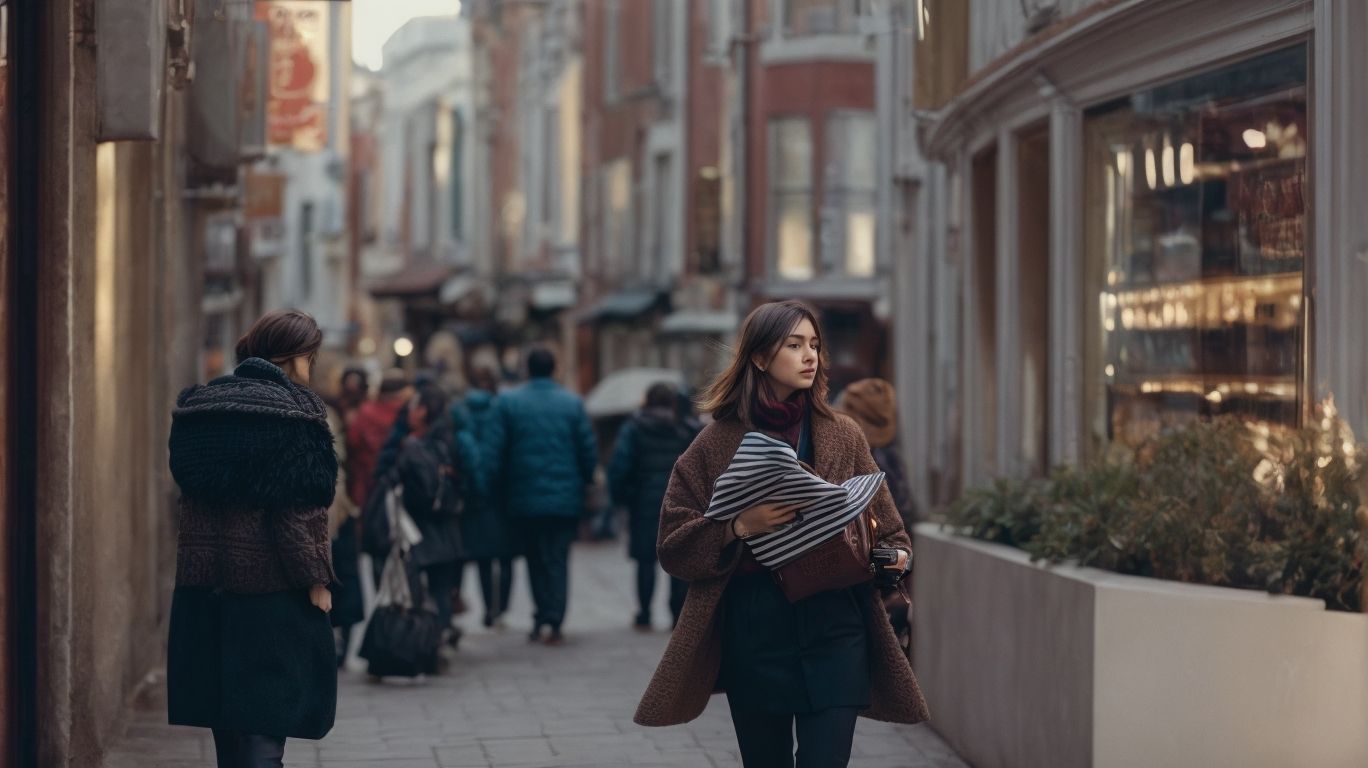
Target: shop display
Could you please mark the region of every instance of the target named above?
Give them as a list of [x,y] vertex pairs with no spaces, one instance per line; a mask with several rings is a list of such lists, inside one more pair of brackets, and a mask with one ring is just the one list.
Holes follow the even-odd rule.
[[1301,415],[1307,228],[1307,144],[1305,47],[1298,47],[1150,91],[1090,113],[1088,121],[1090,199],[1088,244],[1106,268],[1094,270],[1101,325],[1090,366],[1106,390],[1096,407],[1105,407],[1106,439],[1133,444],[1165,427],[1207,415],[1236,414],[1257,421],[1295,425]]

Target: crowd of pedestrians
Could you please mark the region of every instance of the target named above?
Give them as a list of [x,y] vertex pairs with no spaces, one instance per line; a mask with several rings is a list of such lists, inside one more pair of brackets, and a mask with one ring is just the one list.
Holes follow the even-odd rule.
[[[467,565],[476,565],[485,627],[500,627],[511,596],[514,558],[525,558],[534,610],[530,642],[563,644],[571,546],[590,517],[598,459],[595,432],[580,398],[555,382],[556,358],[539,347],[525,357],[526,381],[500,385],[500,376],[486,367],[471,370],[463,392],[447,391],[431,373],[388,370],[373,389],[364,369],[346,368],[326,401],[315,393],[312,372],[323,335],[310,315],[286,310],[265,315],[239,343],[235,373],[185,391],[177,400],[170,443],[172,472],[182,491],[177,574],[167,658],[170,722],[212,728],[220,766],[279,765],[286,737],[319,738],[331,728],[336,708],[336,667],[346,662],[355,628],[367,620],[364,579],[372,579],[378,592],[360,653],[373,676],[439,673],[462,638],[454,617],[468,609],[460,594]],[[668,725],[693,718],[719,682],[724,684],[746,765],[792,757],[790,734],[796,723],[800,764],[846,764],[856,715],[872,707],[881,719],[917,723],[926,710],[906,659],[906,627],[892,589],[911,562],[907,534],[916,514],[896,449],[893,387],[878,378],[854,382],[831,405],[815,314],[803,304],[784,302],[759,307],[745,322],[735,359],[704,395],[711,425],[705,430],[687,397],[670,384],[655,384],[617,433],[606,471],[609,505],[627,518],[627,555],[637,562],[634,628],[649,632],[659,569],[667,571],[673,638],[635,719],[643,725]],[[834,481],[883,469],[889,488],[871,505],[890,573],[883,590],[832,588],[791,603],[742,541],[777,530],[793,519],[795,506],[764,502],[721,524],[703,516],[713,482],[748,429],[787,443],[809,471]]]
[[[416,542],[404,552],[413,599],[432,608],[446,648],[457,647],[462,633],[452,617],[469,609],[462,593],[468,564],[478,575],[484,626],[500,628],[513,591],[514,558],[525,557],[534,607],[532,640],[552,645],[564,642],[563,626],[569,600],[569,554],[586,512],[586,492],[594,481],[597,451],[593,429],[580,399],[553,380],[557,361],[551,351],[537,347],[526,356],[526,381],[501,387],[499,374],[479,366],[468,374],[469,386],[458,396],[443,389],[434,376],[421,372],[411,379],[397,368],[385,373],[372,399],[365,374],[352,368],[344,372],[335,398],[328,403],[340,427],[336,432],[349,518],[338,525],[332,543],[336,579],[331,588],[339,604],[362,604],[361,555],[370,556],[369,576],[379,588],[384,565],[400,533],[391,507],[397,502],[417,530]],[[354,627],[365,618],[351,610],[334,612],[332,622],[338,629],[338,665],[345,663]]]

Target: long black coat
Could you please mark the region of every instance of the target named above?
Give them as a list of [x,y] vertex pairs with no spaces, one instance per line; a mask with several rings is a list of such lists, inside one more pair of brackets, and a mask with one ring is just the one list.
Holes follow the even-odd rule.
[[332,728],[336,707],[336,655],[329,616],[310,603],[309,586],[332,582],[326,514],[335,490],[337,465],[321,399],[289,381],[280,368],[255,358],[242,362],[234,374],[186,391],[178,399],[169,447],[172,473],[182,492],[182,518],[168,648],[168,717],[171,724],[225,729],[266,736],[320,739]]
[[630,534],[629,555],[636,560],[655,560],[660,511],[674,463],[693,441],[696,432],[668,409],[643,409],[628,420],[620,429],[608,470],[608,481],[613,504],[628,509]]
[[173,592],[171,638],[168,648],[168,707],[170,724],[224,729],[267,736],[322,739],[333,726],[336,706],[337,668],[335,641],[328,616],[311,604],[307,590],[251,594],[222,593],[208,587],[179,587]]

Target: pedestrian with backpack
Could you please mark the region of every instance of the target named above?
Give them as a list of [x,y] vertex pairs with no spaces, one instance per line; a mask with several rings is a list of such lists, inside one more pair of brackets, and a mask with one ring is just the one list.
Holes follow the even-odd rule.
[[[650,631],[652,606],[658,571],[656,546],[659,531],[660,511],[675,462],[691,444],[698,432],[680,416],[677,389],[669,383],[659,382],[649,387],[643,408],[626,421],[619,432],[607,473],[614,506],[627,509],[630,535],[628,553],[637,563],[638,610],[632,625],[639,631]],[[677,622],[685,600],[688,583],[670,576],[670,606],[673,626]]]

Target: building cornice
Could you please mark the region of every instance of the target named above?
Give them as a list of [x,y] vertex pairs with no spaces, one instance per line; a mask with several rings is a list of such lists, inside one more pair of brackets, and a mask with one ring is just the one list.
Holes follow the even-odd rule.
[[1108,0],[1040,32],[977,71],[966,87],[943,108],[926,116],[923,144],[927,156],[944,160],[1020,117],[1048,109],[1049,102],[1061,99],[1083,108],[1236,55],[1244,56],[1255,50],[1280,47],[1312,30],[1312,0],[1248,0],[1214,3],[1201,0]]

